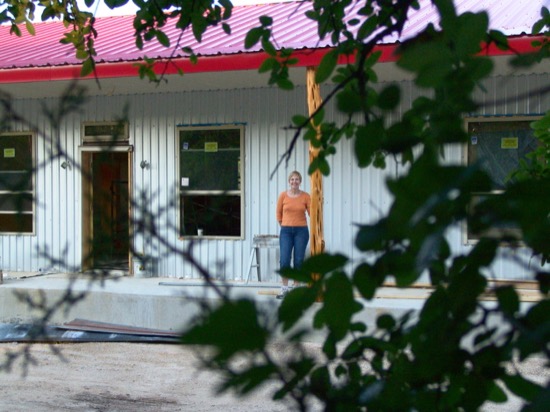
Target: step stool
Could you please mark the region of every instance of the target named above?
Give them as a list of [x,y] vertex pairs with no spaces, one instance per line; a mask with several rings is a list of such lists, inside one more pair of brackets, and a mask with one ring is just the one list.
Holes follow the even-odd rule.
[[253,242],[250,254],[249,261],[247,276],[246,280],[246,284],[248,284],[252,268],[256,268],[258,281],[261,282],[260,252],[260,249],[264,248],[269,249],[277,249],[277,257],[279,254],[279,235],[254,235]]

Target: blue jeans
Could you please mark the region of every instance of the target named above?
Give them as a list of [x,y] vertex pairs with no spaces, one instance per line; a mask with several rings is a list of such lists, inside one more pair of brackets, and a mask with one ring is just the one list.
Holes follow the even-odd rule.
[[294,255],[293,264],[294,269],[300,268],[304,260],[306,247],[309,240],[309,231],[307,226],[300,227],[284,226],[280,230],[280,268],[286,268],[291,267],[291,262],[292,254]]

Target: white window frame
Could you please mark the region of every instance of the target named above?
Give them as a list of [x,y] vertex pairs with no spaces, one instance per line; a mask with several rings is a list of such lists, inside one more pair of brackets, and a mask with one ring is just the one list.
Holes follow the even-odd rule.
[[[178,148],[176,158],[177,170],[178,200],[177,202],[178,228],[180,239],[195,239],[199,238],[212,239],[239,240],[244,239],[245,231],[245,224],[244,220],[245,212],[244,194],[245,180],[244,171],[245,147],[245,127],[241,124],[225,124],[223,125],[207,125],[203,126],[195,125],[181,125],[176,128],[176,147]],[[186,187],[192,187],[192,182],[188,182],[189,177],[183,174],[181,155],[182,151],[193,151],[189,148],[183,148],[184,144],[180,140],[180,132],[195,131],[215,131],[218,130],[237,130],[240,135],[239,143],[238,180],[238,189],[225,190],[207,189],[209,190],[195,189],[186,189]],[[218,233],[210,233],[205,227],[200,234],[197,228],[192,230],[186,227],[182,198],[183,195],[194,196],[211,197],[227,195],[239,197],[240,207],[239,216],[240,222],[239,229],[239,233],[235,235],[226,235]],[[213,173],[219,174],[224,172],[216,169]],[[232,149],[220,149],[220,151],[225,150],[234,150]],[[205,146],[204,152],[208,151]]]
[[[30,190],[15,191],[11,190],[3,190],[0,187],[0,195],[26,193],[31,196],[31,210],[22,212],[25,215],[31,215],[32,227],[31,231],[2,231],[2,227],[0,225],[0,236],[9,235],[21,235],[34,236],[36,233],[36,206],[35,202],[36,196],[36,134],[29,131],[24,131],[20,132],[4,132],[0,133],[0,139],[8,137],[23,137],[31,139],[31,174],[32,172],[31,183],[32,186]],[[0,211],[0,215],[14,214],[12,215],[21,214],[21,210],[15,210]],[[12,156],[4,151],[0,155],[0,160],[7,156]],[[17,151],[12,154],[17,157]],[[6,172],[0,171],[0,173],[10,173],[10,171]]]

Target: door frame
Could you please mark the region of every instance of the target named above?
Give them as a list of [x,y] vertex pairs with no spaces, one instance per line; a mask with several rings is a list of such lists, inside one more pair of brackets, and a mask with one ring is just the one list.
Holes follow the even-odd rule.
[[133,145],[107,147],[103,146],[90,146],[79,146],[81,166],[81,199],[82,203],[81,216],[82,231],[81,258],[81,271],[85,271],[93,269],[94,265],[92,249],[93,241],[93,189],[93,176],[91,176],[93,168],[90,162],[94,153],[103,152],[112,152],[127,153],[128,175],[128,216],[129,220],[128,231],[129,240],[128,261],[128,274],[132,274],[132,268],[133,232],[133,211],[132,204],[133,194],[132,190],[133,186]]

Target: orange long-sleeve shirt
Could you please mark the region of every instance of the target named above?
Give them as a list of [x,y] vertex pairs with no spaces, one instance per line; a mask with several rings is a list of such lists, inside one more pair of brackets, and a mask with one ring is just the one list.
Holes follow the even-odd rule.
[[305,192],[301,192],[300,196],[294,197],[288,196],[287,191],[283,191],[279,196],[276,211],[276,216],[277,220],[281,226],[307,226],[306,214],[310,216],[310,209],[311,199],[309,194]]

